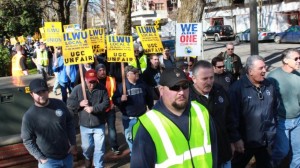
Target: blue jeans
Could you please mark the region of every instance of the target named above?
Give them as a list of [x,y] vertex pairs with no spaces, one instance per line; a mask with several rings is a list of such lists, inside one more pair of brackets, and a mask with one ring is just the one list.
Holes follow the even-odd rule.
[[116,148],[118,148],[119,147],[117,141],[117,137],[115,124],[116,118],[115,109],[112,109],[104,114],[106,114],[106,121],[108,128],[109,142],[111,147]]
[[72,154],[68,154],[70,155],[66,155],[68,156],[61,160],[60,160],[55,159],[47,158],[47,162],[43,164],[42,165],[39,161],[38,166],[40,168],[72,168],[73,166],[73,158]]
[[59,85],[58,78],[58,73],[56,72],[54,72],[55,75],[55,79],[53,87],[53,91],[54,93],[57,89]]
[[69,95],[74,87],[74,83],[71,82],[63,83],[60,82],[59,84],[60,84],[62,97],[62,101],[65,103],[67,102],[68,95],[67,90],[69,91]]
[[135,123],[136,125],[137,120],[138,119],[134,117],[132,118],[128,118],[128,116],[122,116],[122,121],[124,129],[124,133],[126,141],[129,147],[130,151],[132,151],[132,146],[133,140],[132,133],[132,129],[134,125]]
[[274,147],[272,155],[273,162],[277,165],[278,164],[287,156],[290,151],[292,152],[292,160],[290,164],[290,168],[299,168],[300,166],[300,115],[299,117],[292,119],[287,119],[279,117],[278,120],[277,130],[275,140]]
[[222,164],[221,164],[220,168],[231,168],[231,160],[230,160],[226,162]]
[[82,146],[83,154],[86,160],[92,160],[93,157],[93,161],[95,168],[100,168],[104,167],[103,163],[104,159],[105,149],[105,126],[106,125],[102,124],[97,127],[91,128],[80,126],[80,130],[81,136]]

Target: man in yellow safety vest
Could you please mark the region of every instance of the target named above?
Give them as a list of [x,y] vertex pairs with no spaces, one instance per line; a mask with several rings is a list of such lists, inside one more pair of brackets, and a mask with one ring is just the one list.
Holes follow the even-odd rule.
[[189,83],[184,72],[180,69],[176,68],[169,68],[162,72],[161,76],[159,89],[161,97],[152,109],[138,118],[138,122],[134,127],[133,131],[134,139],[131,160],[131,168],[140,167],[160,167],[164,168],[171,167],[176,167],[180,168],[187,167],[194,167],[209,168],[216,167],[216,136],[213,124],[206,108],[195,101],[189,101]]
[[22,46],[20,45],[16,45],[15,50],[16,50],[16,54],[12,57],[12,76],[17,77],[25,75],[28,75],[28,69],[26,63],[26,58],[22,53]]

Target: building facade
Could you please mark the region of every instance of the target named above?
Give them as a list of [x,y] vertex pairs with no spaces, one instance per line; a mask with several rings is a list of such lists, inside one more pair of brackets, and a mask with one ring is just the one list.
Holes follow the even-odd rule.
[[[206,30],[209,26],[218,25],[231,25],[236,33],[243,31],[250,27],[250,19],[249,0],[239,0],[233,1],[232,5],[226,0],[219,0],[221,1],[213,0],[208,0],[203,16],[204,30]],[[259,0],[257,9],[258,27],[264,27],[271,31],[280,32],[286,30],[289,26],[296,25],[300,25],[300,0]]]

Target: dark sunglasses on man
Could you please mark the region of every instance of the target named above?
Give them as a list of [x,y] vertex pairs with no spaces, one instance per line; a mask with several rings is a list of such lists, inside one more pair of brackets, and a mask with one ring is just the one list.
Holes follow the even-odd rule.
[[181,89],[184,90],[188,88],[189,87],[189,83],[187,82],[180,84],[172,86],[173,87],[169,87],[170,90],[175,91],[180,91]]

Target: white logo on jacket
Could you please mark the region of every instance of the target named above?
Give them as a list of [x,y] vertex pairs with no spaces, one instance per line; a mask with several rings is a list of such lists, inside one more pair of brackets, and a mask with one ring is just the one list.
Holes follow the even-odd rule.
[[55,112],[56,116],[61,117],[63,115],[63,111],[61,109],[57,109]]

